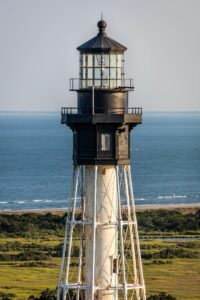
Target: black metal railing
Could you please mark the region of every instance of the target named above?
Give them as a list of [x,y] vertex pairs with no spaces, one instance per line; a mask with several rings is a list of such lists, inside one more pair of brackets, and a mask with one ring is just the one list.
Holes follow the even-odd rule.
[[70,83],[69,81],[71,91],[75,91],[81,89],[92,89],[94,86],[94,89],[121,89],[134,90],[134,82],[132,78],[128,79],[86,79],[74,78],[70,78]]
[[81,114],[85,114],[85,115],[94,113],[95,114],[109,114],[107,115],[114,114],[123,114],[138,115],[142,115],[142,108],[140,107],[121,108],[117,107],[118,108],[99,107],[94,107],[93,111],[92,108],[86,108],[68,107],[62,107],[61,110],[61,114],[64,115]]

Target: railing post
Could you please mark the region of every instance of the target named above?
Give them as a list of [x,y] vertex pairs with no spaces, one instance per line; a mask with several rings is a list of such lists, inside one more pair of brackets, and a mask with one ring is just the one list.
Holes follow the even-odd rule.
[[92,113],[94,116],[94,84],[92,87]]

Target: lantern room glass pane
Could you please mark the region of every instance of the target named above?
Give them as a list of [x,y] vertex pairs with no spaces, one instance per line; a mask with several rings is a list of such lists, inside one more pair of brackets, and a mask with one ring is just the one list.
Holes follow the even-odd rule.
[[86,68],[82,68],[82,72],[81,75],[82,73],[82,78],[85,79],[86,79]]
[[110,67],[116,67],[117,65],[117,55],[115,54],[111,54],[110,57]]
[[109,67],[109,54],[102,54],[102,63],[103,67]]
[[116,79],[116,74],[117,76],[116,69],[117,68],[111,68],[110,71],[110,78],[112,79]]
[[93,68],[88,68],[87,71],[88,69],[88,73],[87,76],[88,74],[87,78],[89,79],[93,79]]
[[81,80],[81,88],[86,88],[87,87],[86,82],[86,80]]
[[121,79],[122,77],[122,69],[120,68],[118,68],[116,69],[117,73],[117,79]]
[[117,83],[116,79],[110,79],[110,88],[116,88],[117,87]]
[[117,67],[121,68],[122,67],[122,63],[123,55],[119,54],[117,56]]
[[94,58],[94,66],[96,67],[100,67],[101,63],[101,55],[100,54],[96,54]]
[[95,80],[94,82],[94,86],[97,87],[101,87],[101,80]]
[[109,79],[109,68],[102,68],[101,72],[102,70],[102,78],[107,79]]
[[87,66],[89,67],[93,67],[93,55],[92,54],[88,54],[87,57]]
[[93,85],[93,80],[88,79],[87,81],[87,85],[88,87],[92,87]]
[[100,79],[101,77],[101,70],[102,69],[98,68],[93,69],[95,70],[94,75],[95,79]]
[[117,87],[123,86],[123,83],[121,79],[119,81],[118,79],[116,83]]
[[82,56],[82,67],[86,67],[86,55],[84,53]]
[[101,87],[106,88],[106,89],[109,88],[109,80],[105,79],[102,79]]

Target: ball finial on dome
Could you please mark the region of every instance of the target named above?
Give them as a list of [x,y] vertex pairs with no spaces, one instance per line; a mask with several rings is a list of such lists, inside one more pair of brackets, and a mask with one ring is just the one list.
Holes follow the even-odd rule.
[[105,28],[107,27],[107,24],[102,18],[98,23],[97,25],[99,29],[100,34],[101,33],[105,32]]

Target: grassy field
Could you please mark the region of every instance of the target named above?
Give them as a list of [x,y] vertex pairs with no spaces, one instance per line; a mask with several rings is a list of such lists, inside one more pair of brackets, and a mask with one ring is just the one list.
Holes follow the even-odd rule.
[[[197,229],[196,231],[178,232],[157,232],[159,231],[140,232],[141,240],[141,247],[143,259],[143,264],[147,295],[162,292],[166,292],[173,295],[179,300],[200,300],[200,241],[198,238],[200,233]],[[28,235],[27,237],[16,237],[14,233],[11,237],[4,234],[0,235],[0,293],[11,294],[11,299],[22,300],[26,299],[31,295],[39,295],[41,291],[47,288],[55,289],[57,284],[59,273],[60,264],[59,245],[63,242],[62,233],[57,236],[54,232],[44,232],[32,238]],[[24,261],[20,254],[29,253],[32,255],[40,254],[44,255],[44,259],[32,259],[26,255]],[[161,236],[170,238],[166,240],[156,238]],[[175,238],[186,237],[189,239],[183,239],[173,240]],[[159,256],[164,253],[164,257]],[[18,256],[18,259],[13,259]]]

